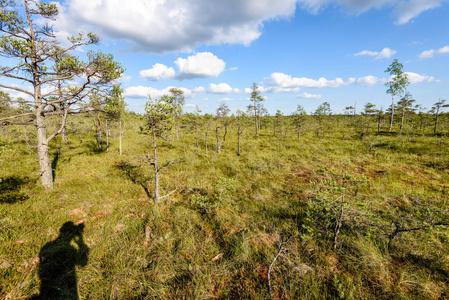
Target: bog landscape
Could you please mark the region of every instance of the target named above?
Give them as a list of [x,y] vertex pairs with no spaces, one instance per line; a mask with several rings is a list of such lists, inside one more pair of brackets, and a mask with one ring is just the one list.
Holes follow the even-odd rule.
[[368,101],[336,112],[328,101],[318,101],[311,112],[298,103],[291,112],[279,109],[270,112],[264,106],[270,99],[257,82],[247,87],[249,99],[238,110],[231,109],[226,102],[218,103],[212,112],[202,112],[198,105],[193,111],[186,111],[186,90],[173,87],[159,97],[148,96],[143,112],[134,112],[128,108],[120,81],[127,67],[101,51],[75,52],[100,42],[95,34],[81,34],[71,38],[67,47],[57,43],[55,33],[42,19],[53,20],[58,12],[58,5],[25,0],[20,2],[0,0],[0,53],[8,62],[0,65],[0,299],[449,299],[449,106],[444,98],[436,99],[427,110],[409,91],[411,79],[400,60],[392,59],[382,66],[388,78],[382,87],[391,105],[385,108]]

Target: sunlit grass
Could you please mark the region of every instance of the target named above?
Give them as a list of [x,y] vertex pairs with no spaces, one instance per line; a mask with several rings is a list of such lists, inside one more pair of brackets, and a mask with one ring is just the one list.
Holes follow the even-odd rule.
[[[81,299],[139,299],[162,298],[218,299],[240,298],[263,299],[269,297],[267,271],[282,242],[285,250],[273,266],[272,274],[273,297],[291,299],[353,298],[358,299],[374,298],[437,299],[449,296],[448,226],[432,226],[430,222],[448,221],[449,165],[448,140],[430,135],[416,135],[411,142],[406,136],[372,133],[360,139],[354,130],[340,118],[333,126],[318,127],[311,119],[298,140],[292,128],[285,137],[272,135],[270,128],[262,129],[259,138],[252,137],[252,128],[247,128],[242,138],[242,155],[237,157],[237,135],[231,128],[221,153],[214,152],[215,138],[211,129],[206,154],[203,131],[198,150],[193,134],[184,132],[181,139],[160,142],[160,161],[182,160],[161,172],[162,194],[178,190],[155,206],[147,193],[152,194],[152,166],[142,163],[141,156],[151,152],[150,138],[140,133],[137,120],[128,123],[123,143],[123,155],[118,155],[118,141],[113,131],[109,150],[101,153],[95,152],[95,140],[88,128],[70,136],[68,145],[55,141],[51,155],[55,170],[55,188],[47,191],[40,187],[36,155],[29,156],[26,146],[1,135],[0,232],[0,298],[25,299],[39,292],[39,251],[44,244],[58,237],[60,227],[67,221],[85,224],[83,239],[89,249],[89,261],[85,267],[77,267],[78,291]],[[334,251],[333,238],[340,198],[344,194],[342,225]],[[400,222],[403,229],[424,227],[418,230],[399,234],[389,241],[394,228],[392,221]]]

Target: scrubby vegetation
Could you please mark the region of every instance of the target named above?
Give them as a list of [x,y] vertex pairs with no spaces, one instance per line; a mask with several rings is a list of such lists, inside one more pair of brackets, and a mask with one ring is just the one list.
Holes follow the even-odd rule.
[[[152,135],[145,130],[146,118],[130,113],[122,119],[121,129],[112,120],[105,132],[109,146],[99,147],[92,115],[76,115],[67,120],[67,144],[56,138],[50,145],[55,188],[45,190],[40,183],[39,166],[34,148],[36,137],[30,130],[25,140],[22,125],[3,126],[0,138],[0,299],[27,299],[42,292],[42,260],[53,240],[62,240],[65,230],[78,228],[71,247],[87,257],[87,262],[71,261],[76,266],[77,289],[80,299],[207,299],[211,298],[226,299],[443,299],[449,297],[449,190],[448,115],[439,114],[438,128],[434,134],[434,115],[410,113],[399,133],[399,119],[388,134],[389,115],[307,115],[302,111],[294,116],[260,116],[257,138],[253,119],[241,114],[236,118],[225,116],[217,117],[185,114],[179,120],[178,131],[158,141],[158,159],[161,166],[171,161],[178,161],[159,172],[161,195],[174,192],[154,204],[154,167],[150,164],[153,151]],[[60,118],[47,125],[57,127]],[[121,134],[122,156],[119,151]]]

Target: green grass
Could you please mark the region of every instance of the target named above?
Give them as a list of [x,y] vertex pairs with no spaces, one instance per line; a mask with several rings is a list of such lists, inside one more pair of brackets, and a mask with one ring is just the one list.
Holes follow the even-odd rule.
[[[0,279],[0,299],[25,299],[39,293],[39,253],[44,244],[57,238],[64,222],[84,223],[83,240],[89,248],[88,265],[76,267],[80,299],[265,299],[269,297],[267,272],[282,240],[284,250],[271,271],[272,297],[278,299],[443,299],[449,297],[449,232],[447,226],[432,226],[431,222],[448,222],[449,158],[447,137],[416,134],[410,142],[406,135],[374,134],[374,124],[370,133],[361,140],[349,121],[335,118],[326,126],[308,120],[298,141],[293,128],[286,138],[272,135],[271,129],[262,129],[259,138],[252,137],[253,129],[248,126],[242,139],[242,156],[237,156],[237,135],[232,127],[220,154],[215,152],[212,130],[209,135],[209,149],[206,155],[203,136],[198,150],[193,135],[183,130],[184,146],[181,139],[161,142],[158,150],[163,161],[183,159],[161,173],[162,195],[178,187],[177,191],[157,205],[152,204],[152,167],[141,163],[140,155],[151,152],[150,138],[139,133],[137,120],[128,121],[123,143],[124,154],[119,156],[117,133],[114,129],[108,152],[95,152],[95,139],[84,118],[73,119],[69,126],[69,144],[54,142],[51,147],[55,170],[55,187],[48,191],[40,187],[36,154],[29,155],[20,135],[20,128],[11,128],[10,137],[0,136]],[[344,198],[341,228],[334,251],[333,237],[342,194]],[[391,236],[394,231],[393,220],[403,229],[424,228]],[[57,146],[62,150],[57,158]]]

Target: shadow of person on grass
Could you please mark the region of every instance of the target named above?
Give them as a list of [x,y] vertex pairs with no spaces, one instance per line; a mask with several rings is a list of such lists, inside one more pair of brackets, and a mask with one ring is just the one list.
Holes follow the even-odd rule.
[[61,226],[59,236],[53,241],[49,242],[42,247],[39,256],[39,268],[38,272],[41,283],[40,294],[32,297],[31,300],[42,299],[57,299],[74,300],[78,299],[76,271],[75,266],[86,266],[88,259],[88,252],[89,250],[82,237],[84,228],[84,224],[75,225],[73,222],[66,222]]

